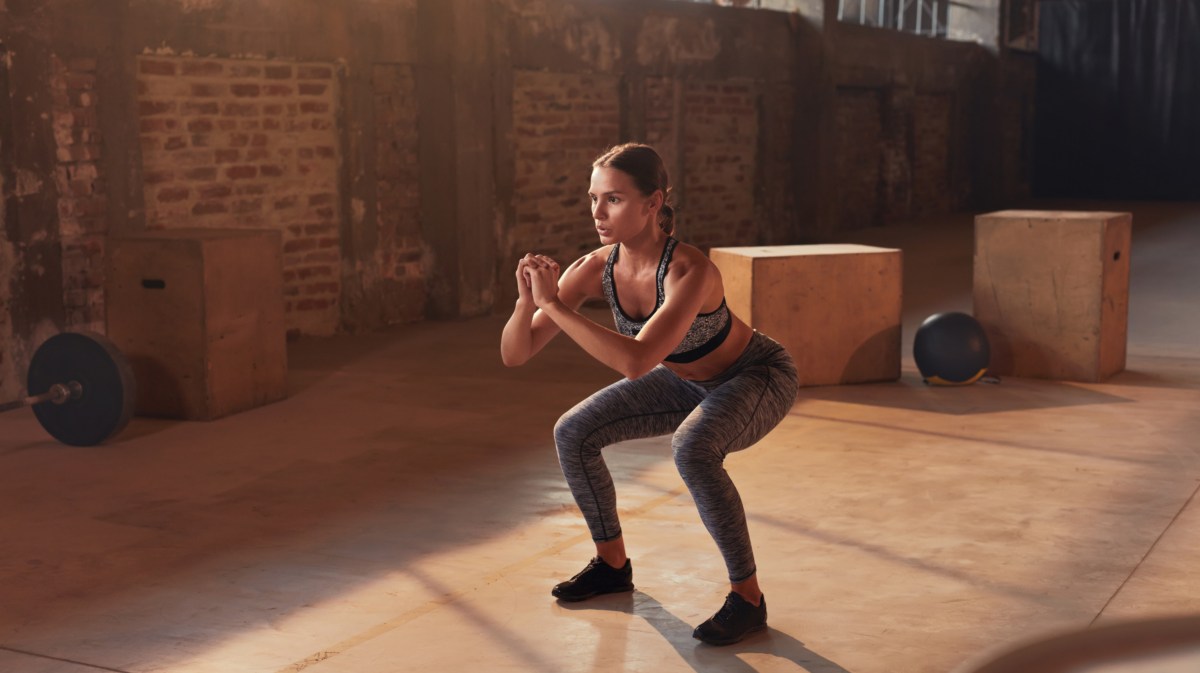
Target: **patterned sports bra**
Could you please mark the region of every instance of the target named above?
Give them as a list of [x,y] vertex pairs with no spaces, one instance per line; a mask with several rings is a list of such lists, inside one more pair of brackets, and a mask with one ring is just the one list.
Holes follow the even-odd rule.
[[[722,344],[732,329],[732,319],[724,298],[719,307],[712,312],[697,315],[683,340],[664,360],[675,363],[685,363],[692,362],[710,353]],[[655,308],[646,318],[638,320],[629,316],[620,308],[613,276],[613,268],[618,258],[620,245],[616,244],[609,256],[602,275],[603,292],[613,312],[616,326],[621,335],[635,337],[663,303],[665,298],[664,281],[669,263],[678,241],[668,236],[658,268],[656,280],[657,291]]]

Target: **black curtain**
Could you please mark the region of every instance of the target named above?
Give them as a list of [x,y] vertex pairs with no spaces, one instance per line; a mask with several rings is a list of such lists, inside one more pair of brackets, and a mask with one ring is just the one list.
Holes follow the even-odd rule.
[[1038,196],[1149,199],[1200,199],[1200,0],[1044,0],[1040,1],[1034,190]]

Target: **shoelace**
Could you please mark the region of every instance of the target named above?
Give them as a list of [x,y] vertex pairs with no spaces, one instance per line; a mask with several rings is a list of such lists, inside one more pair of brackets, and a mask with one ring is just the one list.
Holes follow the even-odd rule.
[[584,569],[571,578],[573,582],[579,578],[595,569],[602,560],[597,558],[593,558]]
[[726,601],[722,607],[713,618],[713,621],[723,624],[727,623],[732,617],[736,609],[732,599],[727,597]]

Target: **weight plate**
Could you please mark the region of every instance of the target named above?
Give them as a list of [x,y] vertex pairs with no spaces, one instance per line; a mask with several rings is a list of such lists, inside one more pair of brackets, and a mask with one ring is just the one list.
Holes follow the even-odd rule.
[[81,397],[62,404],[47,403],[37,404],[33,408],[36,417],[49,434],[66,445],[89,446],[99,444],[121,431],[132,417],[135,404],[135,388],[133,374],[128,362],[112,342],[102,335],[90,332],[64,332],[51,337],[37,349],[31,362],[27,376],[28,394],[32,396],[47,392],[56,383],[80,382],[82,389]]

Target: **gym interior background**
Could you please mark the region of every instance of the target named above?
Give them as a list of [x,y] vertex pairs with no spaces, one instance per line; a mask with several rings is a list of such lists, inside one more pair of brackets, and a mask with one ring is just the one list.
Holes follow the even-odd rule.
[[[1154,408],[1130,419],[1160,441],[1129,456],[1080,459],[1153,468],[1155,488],[1184,498],[1155,500],[1122,475],[1105,483],[1134,496],[1138,533],[1091,580],[1123,582],[1177,519],[1200,531],[1192,495],[1200,464],[1191,442],[1200,377],[1194,323],[1197,277],[1153,276],[1188,268],[1198,222],[1188,203],[1200,198],[1194,30],[1200,26],[1197,1],[923,0],[719,0],[0,0],[0,401],[17,398],[37,344],[63,330],[106,331],[105,263],[113,241],[148,231],[203,228],[272,229],[281,236],[284,310],[291,365],[288,401],[203,425],[138,418],[125,439],[89,453],[52,448],[13,413],[0,424],[0,458],[18,489],[5,498],[10,533],[26,540],[0,553],[10,594],[0,631],[0,658],[14,671],[317,671],[450,670],[472,665],[495,670],[648,670],[661,643],[669,670],[944,671],[1027,625],[1076,624],[1100,594],[1080,590],[1073,614],[1040,579],[990,576],[1040,617],[956,615],[971,635],[958,638],[947,624],[909,628],[922,612],[850,616],[854,578],[802,604],[840,625],[837,634],[783,627],[731,660],[691,648],[667,598],[686,603],[686,586],[613,610],[592,633],[584,612],[550,620],[541,576],[512,565],[531,557],[564,570],[578,559],[533,552],[571,543],[575,524],[548,445],[555,416],[609,376],[566,343],[548,350],[545,364],[520,374],[497,367],[498,330],[515,298],[511,269],[526,250],[569,261],[596,245],[585,192],[589,161],[611,143],[642,139],[661,150],[673,178],[681,239],[701,247],[843,242],[904,243],[906,288],[906,340],[914,318],[963,299],[932,299],[969,276],[971,213],[1033,205],[1131,211],[1147,228],[1145,301],[1131,300],[1131,390],[1013,383],[994,418],[1028,412],[1034,398],[1062,415],[1121,400]],[[350,582],[323,580],[267,558],[303,537],[301,528],[328,542],[356,533],[382,546],[356,565],[310,541]],[[653,474],[665,486],[629,497],[633,513],[678,499],[661,445],[624,456],[630,474]],[[521,496],[492,490],[474,504],[514,524],[495,534],[444,493],[495,483],[465,473],[487,468],[524,486]],[[308,614],[328,610],[285,645],[250,645],[238,639],[275,619]],[[886,549],[900,528],[849,545],[919,571],[938,564],[914,550]],[[813,392],[818,412],[914,392]],[[472,586],[512,602],[498,587],[508,584],[521,603],[512,622],[464,596]],[[447,522],[464,551],[449,564],[471,580],[416,569],[418,560],[454,556],[437,521]],[[1168,583],[1181,608],[1200,610],[1195,572],[1175,568]],[[555,659],[554,632],[566,621],[586,655],[572,664]],[[407,579],[377,591],[393,601],[357,610],[347,598],[408,569]],[[777,443],[838,442],[811,416]],[[961,420],[991,404],[976,385],[947,404]],[[465,626],[405,631],[450,604]],[[254,596],[204,607],[208,580]],[[901,446],[901,439],[858,437],[842,446]],[[845,544],[844,534],[809,532],[805,544]],[[1061,422],[1091,433],[1102,412]],[[467,539],[505,539],[507,545],[467,552]],[[994,419],[973,429],[997,435],[1016,431]],[[106,632],[114,613],[144,627]],[[90,479],[123,465],[108,489]],[[799,480],[821,466],[783,464]],[[964,568],[940,568],[940,577],[966,582]],[[231,563],[205,581],[187,574]],[[316,595],[288,593],[288,575]],[[460,436],[446,428],[463,424],[484,426]],[[1060,458],[1093,441],[1055,448]],[[150,531],[137,539],[105,529]],[[536,636],[520,624],[533,610]]]

